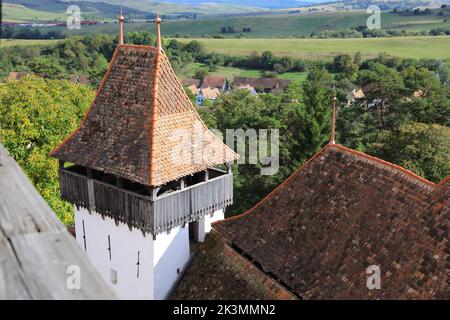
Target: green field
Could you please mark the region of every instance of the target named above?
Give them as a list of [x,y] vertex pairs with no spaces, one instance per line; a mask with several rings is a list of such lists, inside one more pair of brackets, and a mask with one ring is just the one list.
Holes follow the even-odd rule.
[[47,39],[39,40],[19,39],[21,40],[16,39],[10,40],[12,39],[0,39],[0,47],[17,46],[39,45],[44,45],[55,44],[62,40],[55,40]]
[[[351,39],[205,39],[195,39],[203,44],[206,51],[232,55],[236,55],[245,56],[254,53],[259,53],[268,50],[279,56],[289,56],[294,58],[317,59],[329,59],[338,54],[345,53],[352,54],[358,51],[365,57],[372,57],[376,56],[380,53],[386,53],[391,55],[418,59],[423,58],[450,59],[450,36],[440,36],[436,37],[414,37],[392,38],[373,38]],[[187,42],[194,39],[178,39],[178,41]]]
[[[207,73],[214,76],[221,76],[231,80],[237,76],[246,77],[252,77],[259,78],[264,76],[264,70],[247,69],[243,69],[232,67],[220,67],[215,71]],[[207,68],[206,66],[200,63],[193,63],[185,66],[178,72],[180,77],[185,78],[190,78],[194,77],[196,70],[203,68]],[[301,82],[305,80],[307,76],[307,72],[288,72],[278,75],[278,78],[283,79]]]
[[[295,38],[306,36],[310,36],[313,31],[347,29],[365,25],[368,17],[367,12],[355,11],[343,12],[289,14],[275,14],[259,16],[240,16],[225,18],[186,20],[165,20],[162,25],[162,31],[164,36],[189,37],[208,37],[219,35],[233,38],[241,33],[227,34],[221,34],[221,28],[230,26],[239,32],[245,27],[250,27],[251,31],[244,34],[246,38]],[[382,13],[381,22],[382,29],[416,31],[427,31],[438,28],[450,29],[450,9],[446,9],[443,16],[439,16],[437,10],[434,15],[424,16],[402,16],[386,12]],[[117,33],[117,25],[109,23],[92,26],[85,26],[80,30],[70,30],[61,26],[60,30],[70,35],[93,33]],[[148,31],[153,32],[154,26],[148,23],[142,22],[138,23],[127,23],[124,31]]]
[[65,10],[58,13],[48,11],[38,10],[34,10],[21,5],[15,4],[4,3],[2,6],[2,17],[4,22],[14,22],[37,21],[61,21],[66,19]]
[[122,6],[135,8],[141,10],[155,12],[162,14],[189,13],[214,15],[221,14],[245,13],[262,11],[262,8],[229,4],[223,3],[219,3],[212,1],[206,1],[200,5],[193,5],[170,2],[160,1],[138,0],[103,0],[103,2]]
[[5,21],[15,22],[28,21],[50,21],[54,19],[66,19],[66,10],[70,2],[80,7],[83,19],[92,19],[105,21],[118,16],[120,7],[123,7],[125,16],[135,17],[158,12],[164,15],[178,15],[183,14],[203,16],[207,15],[236,14],[259,12],[263,10],[261,8],[210,2],[206,2],[200,5],[195,5],[171,3],[167,3],[163,1],[137,0],[104,0],[98,1],[40,0],[6,0],[3,6],[3,17]]

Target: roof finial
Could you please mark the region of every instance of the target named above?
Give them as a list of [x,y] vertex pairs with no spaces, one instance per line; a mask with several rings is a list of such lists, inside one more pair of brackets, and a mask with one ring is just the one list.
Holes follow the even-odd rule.
[[330,144],[335,144],[335,130],[336,112],[336,104],[337,98],[335,94],[334,93],[333,99],[333,103],[332,118],[331,135],[330,140]]
[[157,48],[160,50],[162,50],[161,37],[160,25],[162,21],[162,19],[161,19],[158,11],[155,21],[157,29]]
[[118,44],[119,46],[124,44],[123,30],[123,26],[124,18],[122,12],[122,8],[120,8],[119,25],[119,35]]

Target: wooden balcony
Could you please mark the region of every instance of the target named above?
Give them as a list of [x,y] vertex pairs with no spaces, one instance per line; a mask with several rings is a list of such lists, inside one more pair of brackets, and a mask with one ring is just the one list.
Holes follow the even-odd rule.
[[85,168],[75,166],[59,169],[60,192],[63,199],[75,205],[114,219],[116,223],[126,223],[130,228],[135,227],[146,233],[150,233],[154,236],[164,232],[169,232],[172,228],[184,225],[232,204],[233,200],[233,178],[231,173],[214,169],[209,169],[205,177],[211,177],[205,181],[196,183],[186,187],[181,186],[180,190],[173,190],[168,188],[149,190],[142,186],[130,183],[113,184],[115,180],[110,177],[109,181],[97,174],[90,175]]

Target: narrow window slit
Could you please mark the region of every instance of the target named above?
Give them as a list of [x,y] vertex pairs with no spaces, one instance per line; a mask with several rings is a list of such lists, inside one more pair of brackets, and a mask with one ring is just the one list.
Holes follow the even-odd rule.
[[108,249],[107,249],[109,252],[109,259],[111,262],[111,248],[110,235],[108,235]]
[[138,251],[138,256],[136,266],[137,264],[137,278],[139,278],[140,266],[140,251]]
[[83,237],[84,248],[86,252],[87,250],[86,240],[85,225],[84,220],[82,220]]

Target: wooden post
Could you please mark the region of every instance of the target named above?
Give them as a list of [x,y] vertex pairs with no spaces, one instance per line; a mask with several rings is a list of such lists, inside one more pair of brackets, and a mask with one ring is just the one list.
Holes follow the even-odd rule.
[[123,188],[124,183],[124,179],[119,177],[116,177],[116,186],[120,188]]
[[157,195],[159,191],[161,188],[162,187],[159,187],[155,188],[149,188],[149,195],[152,201],[155,201],[157,199]]
[[88,209],[91,214],[95,209],[95,200],[94,187],[92,177],[93,179],[93,174],[91,169],[87,168],[86,170],[87,176],[87,185],[88,191],[89,207]]

